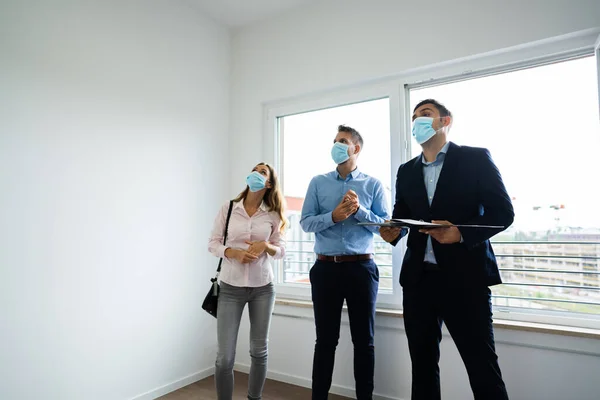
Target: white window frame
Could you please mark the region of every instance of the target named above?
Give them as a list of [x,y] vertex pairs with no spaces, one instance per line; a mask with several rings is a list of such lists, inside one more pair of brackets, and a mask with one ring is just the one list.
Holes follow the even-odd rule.
[[596,60],[597,70],[597,81],[598,87],[599,107],[599,118],[600,116],[600,34],[599,34],[596,40],[594,47],[594,51]]
[[[492,54],[479,56],[470,61],[464,61],[461,65],[463,72],[454,66],[445,66],[433,67],[431,71],[420,73],[407,77],[403,85],[405,102],[408,108],[410,99],[409,93],[411,89],[430,87],[525,69],[533,68],[553,63],[566,61],[588,56],[596,56],[599,80],[598,91],[600,100],[600,51],[598,47],[600,42],[600,29],[593,29],[577,33],[535,43],[517,48],[507,50],[502,54]],[[567,312],[549,312],[541,313],[537,310],[531,309],[519,309],[507,307],[494,307],[494,316],[498,319],[561,325],[600,329],[600,318],[582,318]],[[406,107],[404,117],[405,129],[410,130],[410,118],[412,114],[411,110]],[[406,145],[411,155],[410,149],[413,142],[409,139]]]
[[[352,87],[286,100],[280,103],[272,103],[264,106],[264,119],[265,123],[264,136],[264,159],[271,163],[277,170],[282,171],[278,126],[279,118],[296,114],[332,108],[385,98],[389,98],[390,112],[391,183],[392,193],[391,203],[393,207],[395,192],[395,179],[397,170],[401,163],[406,161],[407,153],[403,144],[408,140],[397,133],[401,131],[398,117],[403,106],[401,92],[398,85],[394,82],[384,82],[364,86]],[[310,286],[305,284],[285,284],[277,283],[276,288],[277,294],[281,297],[305,300],[310,299]],[[401,286],[394,284],[391,293],[381,291],[378,295],[377,307],[398,308],[401,303]],[[404,239],[402,244],[392,248],[392,279],[394,283],[399,281],[399,267],[404,254],[405,244]],[[281,180],[285,180],[284,175]]]
[[[411,112],[407,94],[411,88],[437,85],[538,66],[594,54],[596,55],[598,68],[598,89],[600,97],[600,27],[517,46],[410,70],[396,76],[300,96],[263,104],[264,138],[264,158],[279,167],[279,148],[277,140],[278,129],[277,122],[279,117],[351,104],[387,97],[390,102],[390,125],[392,206],[395,198],[395,177],[399,165],[410,159],[412,142],[410,135]],[[502,319],[555,324],[583,327],[600,328],[598,321],[578,319],[567,315],[557,317],[529,312],[515,312],[511,310],[495,309],[495,316]],[[392,295],[379,294],[377,307],[401,308],[401,290],[398,280],[405,247],[405,240],[394,248],[392,258],[393,267],[394,291]],[[305,299],[310,298],[310,288],[303,285],[277,284],[277,292],[280,297]]]

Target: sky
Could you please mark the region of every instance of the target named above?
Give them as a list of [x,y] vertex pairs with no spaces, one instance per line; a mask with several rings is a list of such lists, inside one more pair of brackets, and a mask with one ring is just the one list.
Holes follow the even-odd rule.
[[[313,176],[333,171],[336,166],[331,157],[331,150],[337,131],[337,127],[341,124],[347,125],[359,131],[364,141],[363,149],[359,157],[359,169],[363,172],[378,179],[390,190],[391,178],[390,133],[390,114],[389,99],[384,99],[371,101],[306,113],[284,117],[283,152],[284,177],[283,189],[286,196],[304,197],[309,183]],[[299,145],[310,146],[310,149],[299,149]],[[297,138],[303,138],[300,144]],[[290,141],[285,138],[295,138]]]
[[[600,159],[600,124],[596,62],[593,56],[519,71],[409,91],[411,111],[420,100],[434,97],[452,111],[455,119],[448,139],[458,144],[488,148],[499,169],[515,208],[516,218],[512,228],[529,231],[547,230],[557,226],[600,228]],[[392,184],[390,135],[400,135],[400,132],[390,132],[390,110],[388,98],[284,117],[283,132],[283,183],[285,196],[304,197],[310,179],[315,175],[336,169],[329,153],[339,124],[347,124],[358,130],[366,141],[359,159],[359,168],[364,172],[379,179],[389,189]],[[411,150],[413,156],[420,154],[420,146],[412,139]],[[554,210],[551,205],[563,205],[564,209]],[[310,149],[298,148],[310,144]]]

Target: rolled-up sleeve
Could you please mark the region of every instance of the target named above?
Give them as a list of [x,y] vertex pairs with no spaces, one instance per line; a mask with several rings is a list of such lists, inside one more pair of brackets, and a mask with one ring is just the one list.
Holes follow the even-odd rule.
[[[389,212],[383,186],[379,180],[375,180],[373,200],[369,210],[365,206],[361,205],[355,214],[355,218],[360,222],[383,223],[387,219],[389,219]],[[364,227],[374,233],[379,234],[379,226],[366,226]]]
[[280,228],[282,222],[278,215],[273,218],[273,230],[269,239],[269,243],[275,247],[276,249],[275,255],[273,255],[273,259],[279,260],[284,258],[286,253],[286,241],[285,232],[282,232]]
[[210,253],[217,257],[224,258],[227,246],[223,245],[223,238],[224,230],[228,208],[230,204],[227,203],[220,209],[214,221],[212,230],[208,245],[208,249]]
[[313,178],[310,183],[304,201],[302,209],[300,224],[302,228],[305,232],[312,232],[317,233],[331,227],[335,224],[332,217],[332,211],[321,214],[319,214],[319,207],[317,193],[317,183],[316,178]]

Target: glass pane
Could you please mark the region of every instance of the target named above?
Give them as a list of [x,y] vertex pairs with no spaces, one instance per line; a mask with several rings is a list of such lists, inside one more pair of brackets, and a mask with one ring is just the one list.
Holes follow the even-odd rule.
[[[488,148],[501,173],[514,205],[516,215],[514,223],[508,230],[492,239],[505,284],[493,287],[495,306],[546,310],[553,313],[600,314],[600,216],[597,191],[600,167],[596,157],[600,146],[600,132],[596,66],[594,56],[550,65],[411,91],[411,111],[419,101],[429,98],[437,99],[452,111],[455,119],[448,139],[458,144]],[[413,156],[420,154],[420,147],[413,141],[411,148]]]
[[[314,176],[332,171],[337,167],[329,155],[339,124],[348,125],[360,132],[364,140],[364,146],[358,161],[359,170],[380,180],[386,189],[387,199],[391,213],[390,131],[389,99],[382,99],[288,116],[279,118],[279,137],[282,153],[281,179],[287,203],[290,226],[287,235],[287,257],[280,265],[277,278],[280,283],[309,284],[309,271],[315,261],[313,233],[304,233],[299,224],[302,206],[309,182]],[[391,247],[376,234],[375,238],[376,260],[380,273],[380,291],[391,290],[393,286],[392,271]]]
[[600,106],[600,36],[598,36],[598,37],[595,44],[595,52],[597,75],[597,87],[598,91],[597,93],[599,101],[599,108]]

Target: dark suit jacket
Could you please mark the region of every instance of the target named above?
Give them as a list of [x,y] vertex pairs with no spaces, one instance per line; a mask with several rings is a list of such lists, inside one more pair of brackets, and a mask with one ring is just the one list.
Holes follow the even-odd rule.
[[[392,218],[408,218],[426,221],[437,220],[447,220],[455,224],[495,225],[509,227],[514,220],[514,211],[500,174],[487,149],[460,146],[450,143],[439,178],[431,207],[429,206],[423,173],[421,155],[400,166],[397,174],[395,203]],[[437,262],[441,269],[446,270],[449,283],[460,287],[489,286],[501,283],[498,267],[489,239],[504,229],[470,228],[460,228],[464,243],[448,244],[441,244],[432,238],[432,245]],[[403,287],[411,287],[418,283],[423,272],[423,263],[427,239],[427,235],[419,233],[418,230],[409,230],[407,249],[401,270],[400,283]],[[405,235],[407,231],[403,229],[401,235]]]

